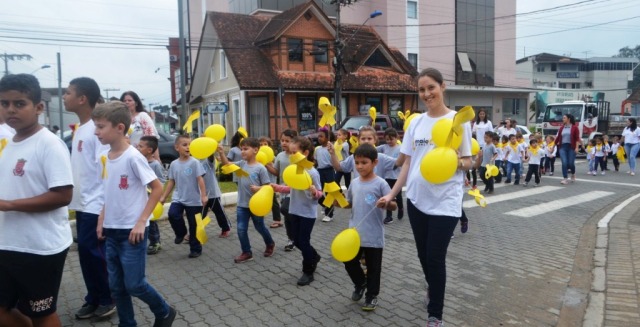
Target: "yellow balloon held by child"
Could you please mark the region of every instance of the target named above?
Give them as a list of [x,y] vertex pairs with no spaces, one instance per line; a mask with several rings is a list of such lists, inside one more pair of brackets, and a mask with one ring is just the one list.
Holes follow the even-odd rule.
[[347,262],[355,258],[359,251],[360,247],[360,238],[359,234],[355,228],[349,228],[341,232],[336,236],[332,242],[331,247],[331,252],[333,257],[338,261],[343,262]]
[[212,138],[204,137],[199,137],[192,141],[189,148],[190,154],[195,158],[200,160],[205,159],[212,155],[216,151],[218,147],[218,142]]
[[205,133],[204,132],[205,137],[211,138],[219,142],[223,140],[226,134],[226,130],[222,125],[218,124],[213,124],[206,128]]
[[291,163],[283,172],[283,179],[286,185],[294,189],[301,190],[306,190],[310,187],[312,182],[311,177],[306,170],[302,170],[302,173],[297,174],[297,165]]
[[153,211],[153,217],[149,220],[154,221],[155,221],[159,219],[162,215],[164,211],[164,207],[163,207],[162,203],[158,202],[155,207]]
[[446,147],[439,147],[432,150],[423,157],[420,166],[420,171],[423,177],[426,180],[434,184],[440,184],[450,179],[455,174],[457,167],[458,157],[454,149]]
[[471,141],[471,155],[477,155],[480,150],[480,148],[479,144],[476,139],[472,138]]
[[268,146],[264,145],[259,148],[259,152],[261,152],[265,154],[266,156],[266,161],[269,162],[273,162],[274,158],[275,158],[275,154],[272,148]]
[[256,155],[256,161],[257,161],[263,165],[265,165],[268,163],[267,156],[264,152],[259,151]]
[[266,215],[271,212],[273,202],[274,190],[270,185],[264,186],[250,198],[249,205],[250,210],[255,216],[262,217]]

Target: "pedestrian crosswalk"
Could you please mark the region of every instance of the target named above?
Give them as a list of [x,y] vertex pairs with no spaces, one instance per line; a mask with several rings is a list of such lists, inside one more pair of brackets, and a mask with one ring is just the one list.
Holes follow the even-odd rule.
[[530,217],[540,215],[560,209],[570,206],[573,206],[592,201],[614,194],[614,192],[600,191],[592,191],[583,194],[562,198],[552,201],[522,208],[504,213],[507,215],[522,217]]
[[[541,186],[543,187],[531,188],[520,191],[510,192],[503,194],[487,197],[487,202],[489,205],[505,201],[541,194],[557,190],[563,188],[558,186]],[[477,207],[475,200],[468,200],[463,202],[463,208],[468,208]],[[506,186],[510,186],[505,184],[500,184],[496,186],[496,189],[499,185]]]

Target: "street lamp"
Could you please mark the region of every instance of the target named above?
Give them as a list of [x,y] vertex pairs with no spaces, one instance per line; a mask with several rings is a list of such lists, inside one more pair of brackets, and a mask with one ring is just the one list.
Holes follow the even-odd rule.
[[42,66],[41,67],[36,69],[30,73],[32,75],[38,71],[44,69],[50,68],[51,66],[46,64]]

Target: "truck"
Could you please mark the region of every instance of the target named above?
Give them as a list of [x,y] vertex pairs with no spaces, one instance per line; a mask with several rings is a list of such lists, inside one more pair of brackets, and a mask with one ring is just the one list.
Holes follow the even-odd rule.
[[[392,116],[378,114],[376,117],[374,129],[376,130],[378,140],[378,144],[384,143],[384,130],[390,127],[394,128],[398,133],[398,139],[402,140],[404,133],[403,127],[404,121],[396,117],[390,117]],[[340,129],[345,129],[351,133],[351,135],[358,137],[360,128],[364,126],[371,126],[372,124],[371,117],[367,115],[360,115],[356,116],[351,116],[347,117],[333,130],[334,134]],[[307,135],[317,146],[318,132]]]

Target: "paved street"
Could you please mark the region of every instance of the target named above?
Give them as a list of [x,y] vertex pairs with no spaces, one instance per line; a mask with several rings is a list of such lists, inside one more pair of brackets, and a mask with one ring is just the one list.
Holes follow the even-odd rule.
[[[561,187],[559,163],[554,177],[545,176],[539,188],[501,185],[487,198],[488,206],[482,209],[465,201],[465,209],[470,220],[470,231],[462,236],[457,229],[448,254],[448,280],[444,319],[448,326],[568,326],[580,324],[590,288],[593,251],[596,245],[595,225],[606,211],[640,190],[640,177],[611,172],[604,176],[587,176],[583,162],[578,167],[578,182]],[[407,218],[387,226],[387,241],[384,253],[381,290],[378,309],[368,314],[360,310],[361,303],[353,303],[349,298],[353,288],[342,264],[330,258],[330,243],[335,235],[347,226],[348,210],[338,210],[335,221],[328,223],[316,222],[311,242],[323,257],[311,286],[299,287],[296,282],[301,273],[300,251],[284,252],[285,228],[271,229],[278,249],[271,259],[260,256],[265,246],[254,228],[249,227],[255,261],[236,265],[232,258],[241,251],[235,230],[229,240],[215,237],[219,230],[213,221],[208,228],[210,239],[199,259],[187,259],[188,245],[172,245],[173,236],[168,221],[160,221],[164,248],[158,255],[148,257],[147,272],[149,281],[179,310],[176,326],[425,326],[427,317],[423,304],[425,285]],[[117,317],[107,321],[76,321],[72,313],[83,304],[84,287],[75,247],[71,248],[67,261],[59,299],[59,312],[65,326],[117,326]],[[611,224],[610,243],[621,233],[626,233],[627,240],[616,245],[616,253],[638,260],[640,254],[629,249],[638,240],[640,231],[638,218],[617,222],[615,216]],[[638,270],[623,264],[619,269],[628,275],[619,287],[636,292],[635,313],[637,309]],[[136,316],[140,326],[150,326],[153,321],[152,313],[136,299]],[[235,208],[227,207],[228,214],[235,223]],[[623,307],[633,312],[633,304],[626,301]],[[613,301],[607,308],[620,303]],[[469,195],[464,199],[474,201]]]

